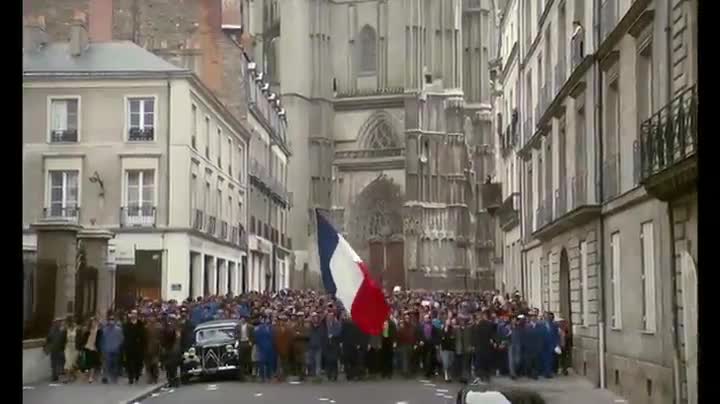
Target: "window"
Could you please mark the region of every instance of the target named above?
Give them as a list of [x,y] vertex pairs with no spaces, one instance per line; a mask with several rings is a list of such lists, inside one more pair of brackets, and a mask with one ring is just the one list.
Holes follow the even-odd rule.
[[235,222],[234,221],[235,216],[233,211],[234,207],[232,195],[229,195],[228,198],[227,211],[226,216],[226,220],[231,223]]
[[203,205],[204,211],[207,215],[208,214],[210,213],[211,193],[211,186],[209,181],[206,181],[205,190],[203,197]]
[[128,102],[129,104],[129,126],[128,140],[133,141],[154,141],[154,134],[155,102],[154,98],[130,98]]
[[359,73],[372,74],[376,72],[376,53],[377,49],[376,40],[376,34],[374,29],[368,25],[365,25],[361,30],[359,34],[359,39],[358,43],[359,47]]
[[232,139],[228,137],[227,146],[227,150],[228,172],[230,176],[231,178],[233,174],[233,146]]
[[640,236],[641,248],[642,271],[641,275],[643,284],[643,329],[648,332],[655,332],[656,328],[656,314],[655,271],[654,246],[654,226],[652,222],[642,223]]
[[79,171],[74,170],[72,171],[49,171],[50,187],[50,199],[49,197],[50,207],[47,216],[52,217],[77,217],[79,209],[79,198],[78,185]]
[[209,117],[205,117],[205,157],[210,160],[210,150],[209,146],[210,142],[210,121]]
[[585,327],[589,326],[589,293],[587,259],[587,245],[586,241],[581,241],[579,249],[580,251],[580,261],[581,283],[581,292],[582,322]]
[[222,190],[218,188],[217,193],[217,197],[216,202],[217,200],[216,211],[216,215],[219,220],[222,213],[223,203],[222,194]]
[[154,170],[129,170],[127,173],[127,184],[126,203],[127,215],[130,217],[144,216],[145,217],[153,215],[155,201],[154,176]]
[[653,90],[652,86],[653,76],[653,67],[652,44],[650,43],[643,47],[639,55],[638,60],[637,80],[636,81],[638,88],[637,93],[638,95],[637,100],[638,104],[637,108],[639,116],[640,122],[650,117],[654,110],[653,101]]
[[611,289],[612,297],[611,320],[611,325],[613,329],[621,329],[622,325],[622,310],[621,287],[621,282],[620,241],[620,232],[616,232],[611,235],[610,245],[611,247],[611,259],[610,263],[611,267]]
[[193,149],[197,150],[197,106],[193,104],[191,108],[191,145]]
[[243,173],[245,161],[244,156],[244,149],[242,145],[238,145],[238,152],[239,160],[237,170],[238,175],[238,179],[240,183],[243,183]]
[[217,157],[217,161],[218,167],[222,168],[222,142],[223,144],[222,137],[223,137],[222,133],[222,129],[218,128],[217,131],[217,147],[216,151]]
[[194,216],[195,212],[195,211],[198,207],[197,176],[194,172],[191,177],[191,183],[190,187],[191,195],[191,211]]
[[50,140],[52,143],[71,142],[78,142],[78,99],[53,99],[51,102],[51,117]]

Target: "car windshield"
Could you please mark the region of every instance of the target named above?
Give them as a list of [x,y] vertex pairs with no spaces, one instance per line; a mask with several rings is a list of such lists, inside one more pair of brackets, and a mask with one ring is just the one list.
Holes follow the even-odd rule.
[[215,341],[220,342],[235,338],[235,329],[231,328],[213,328],[211,329],[206,329],[200,330],[196,332],[196,342],[200,344]]

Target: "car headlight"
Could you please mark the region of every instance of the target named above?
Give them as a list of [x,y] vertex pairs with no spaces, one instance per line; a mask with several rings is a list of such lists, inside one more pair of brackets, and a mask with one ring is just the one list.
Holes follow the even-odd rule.
[[232,345],[227,345],[226,347],[226,351],[230,351],[229,352],[233,351],[233,349],[234,349]]
[[185,359],[188,359],[190,355],[187,351],[186,353],[183,354],[185,355],[183,355]]
[[196,348],[192,347],[188,350],[188,354],[191,355],[195,355],[195,349]]

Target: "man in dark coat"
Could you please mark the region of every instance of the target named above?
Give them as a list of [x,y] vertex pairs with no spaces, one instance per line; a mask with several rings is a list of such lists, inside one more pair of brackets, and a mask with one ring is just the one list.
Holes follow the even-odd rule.
[[554,314],[551,312],[547,312],[544,321],[539,324],[542,330],[543,340],[541,355],[541,364],[543,376],[546,378],[552,378],[555,372],[554,369],[554,364],[557,354],[555,351],[560,345],[560,336],[558,326],[554,319]]
[[236,334],[239,342],[239,347],[240,375],[240,379],[243,380],[249,375],[251,375],[252,369],[252,348],[254,343],[253,330],[253,326],[248,323],[245,315],[241,315]]
[[397,345],[396,338],[397,331],[395,321],[391,319],[387,319],[384,324],[381,336],[382,340],[381,345],[380,357],[381,367],[381,376],[388,379],[392,378],[394,353]]
[[320,321],[318,314],[313,312],[311,316],[311,324],[308,331],[309,333],[307,349],[307,358],[308,376],[318,378],[321,370],[322,350],[327,337],[325,327]]
[[357,380],[362,378],[362,358],[361,354],[366,351],[368,343],[367,338],[355,324],[346,316],[342,324],[342,338],[344,363],[347,380]]
[[417,335],[417,344],[421,354],[421,359],[425,376],[427,378],[433,377],[435,371],[434,366],[434,357],[436,356],[437,348],[440,344],[441,338],[437,328],[433,326],[431,319],[429,314],[424,314],[423,321],[416,329]]
[[171,387],[180,387],[180,381],[178,375],[178,369],[181,363],[181,353],[180,349],[181,339],[181,330],[175,320],[171,318],[167,322],[164,328],[162,337],[163,365],[165,369],[168,382]]
[[64,320],[61,318],[57,318],[53,323],[47,336],[44,348],[45,353],[50,355],[52,382],[58,382],[60,375],[62,375],[65,363],[65,356],[64,354],[66,342],[66,331],[64,327]]
[[475,351],[475,367],[477,375],[482,381],[489,382],[493,367],[495,341],[497,340],[497,333],[496,326],[493,322],[489,320],[489,313],[487,310],[482,313],[482,319],[475,325],[474,329],[473,344]]
[[342,323],[335,316],[334,312],[328,312],[325,321],[325,327],[327,331],[327,338],[323,347],[323,356],[324,364],[328,380],[333,381],[337,381],[338,375],[338,362],[340,354],[340,343],[342,335]]
[[532,311],[529,315],[529,320],[523,329],[521,340],[522,344],[521,354],[522,358],[522,365],[525,375],[533,379],[537,379],[540,369],[540,354],[542,349],[543,337],[541,328],[537,323],[537,314]]
[[473,348],[472,343],[473,331],[472,326],[469,322],[469,317],[464,315],[459,318],[459,326],[454,329],[453,331],[455,335],[455,358],[453,363],[455,370],[453,379],[458,380],[462,383],[468,382],[470,376],[471,360],[472,352]]
[[130,385],[138,381],[142,368],[146,345],[146,339],[145,326],[138,319],[136,310],[132,310],[128,316],[128,321],[123,328],[123,337],[126,369]]

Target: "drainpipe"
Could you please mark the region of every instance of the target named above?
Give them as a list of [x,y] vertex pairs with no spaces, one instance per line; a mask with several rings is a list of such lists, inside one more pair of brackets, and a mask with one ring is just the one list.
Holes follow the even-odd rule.
[[[168,76],[167,83],[167,122],[166,158],[167,169],[166,170],[166,179],[165,183],[167,184],[166,199],[166,228],[170,228],[170,197],[171,193],[170,186],[170,163],[171,159],[170,155],[172,130],[171,101],[171,81]],[[162,291],[169,282],[168,277],[169,266],[167,262],[169,255],[167,253],[168,249],[166,243],[166,232],[161,232],[162,244],[162,251],[160,255],[161,263],[161,280],[163,279],[162,272],[163,272],[162,268],[165,268],[164,284],[161,287],[161,298],[162,296]],[[157,222],[157,209],[156,207],[155,219]],[[172,291],[168,289],[168,294]],[[169,296],[164,296],[165,298],[169,298]]]
[[[667,207],[669,224],[670,246],[670,257],[671,283],[672,287],[671,296],[672,323],[673,363],[674,403],[681,403],[681,372],[680,368],[681,360],[679,333],[679,326],[677,292],[678,283],[677,278],[674,221],[674,216],[671,203],[667,203]],[[665,31],[666,39],[665,48],[666,54],[666,84],[667,103],[672,99],[672,15],[672,2],[666,0],[666,24]]]
[[[607,329],[606,331],[606,323],[607,298],[605,294],[605,283],[606,279],[605,262],[604,221],[602,215],[599,222],[598,248],[599,263],[598,267],[599,273],[598,294],[601,298],[601,303],[599,308],[598,323],[599,344],[598,348],[600,385],[601,390],[606,388],[606,365],[605,361]],[[604,179],[602,173],[602,163],[604,155],[602,135],[603,131],[602,108],[602,74],[599,63],[595,61],[593,70],[594,80],[593,79],[594,111],[593,117],[595,130],[596,148],[595,175],[597,186],[596,193],[601,204],[604,197]],[[601,0],[593,0],[594,11],[593,18],[593,36],[594,52],[597,52],[601,39]]]

